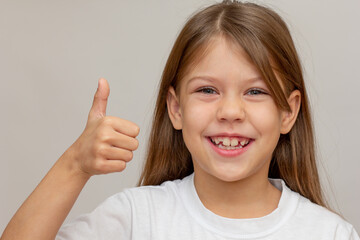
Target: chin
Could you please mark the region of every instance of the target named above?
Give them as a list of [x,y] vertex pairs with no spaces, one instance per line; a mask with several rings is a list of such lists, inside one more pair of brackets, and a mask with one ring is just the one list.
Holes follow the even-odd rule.
[[230,183],[233,182],[237,182],[242,180],[246,178],[247,178],[246,174],[239,172],[226,171],[226,172],[217,173],[213,175],[216,178],[224,182]]

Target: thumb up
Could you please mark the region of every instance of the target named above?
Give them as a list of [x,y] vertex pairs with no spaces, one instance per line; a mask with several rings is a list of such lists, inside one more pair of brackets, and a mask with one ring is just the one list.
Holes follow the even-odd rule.
[[98,87],[94,97],[92,106],[90,111],[88,121],[95,120],[103,117],[106,116],[106,111],[107,103],[110,91],[109,85],[106,79],[101,78],[98,83]]
[[136,137],[139,133],[139,128],[135,123],[116,117],[110,116],[106,116],[106,111],[107,103],[110,91],[109,84],[105,79],[101,78],[98,83],[98,88],[94,97],[92,106],[89,113],[87,123],[83,132],[80,136],[69,149],[73,154],[75,163],[82,173],[84,173],[89,176],[100,174],[105,174],[113,172],[120,172],[124,170],[127,164],[133,157],[133,151],[137,149],[138,145],[138,141]]

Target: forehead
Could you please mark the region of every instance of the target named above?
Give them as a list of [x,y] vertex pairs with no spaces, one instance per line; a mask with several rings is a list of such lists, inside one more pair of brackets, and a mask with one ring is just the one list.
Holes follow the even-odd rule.
[[217,37],[210,40],[208,44],[195,56],[182,78],[183,84],[197,75],[204,76],[210,76],[221,79],[234,78],[250,78],[261,77],[257,67],[253,63],[248,55],[242,47],[232,41],[227,39],[224,37]]

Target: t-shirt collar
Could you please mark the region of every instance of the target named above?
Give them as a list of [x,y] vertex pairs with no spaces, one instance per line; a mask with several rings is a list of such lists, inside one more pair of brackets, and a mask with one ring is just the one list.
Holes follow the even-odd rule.
[[180,195],[186,209],[199,224],[211,231],[222,236],[238,238],[240,237],[245,238],[253,238],[265,236],[275,231],[288,221],[288,220],[294,213],[297,207],[299,199],[299,195],[288,188],[283,180],[279,179],[269,179],[272,184],[282,192],[278,207],[272,212],[264,217],[247,219],[237,219],[227,218],[217,215],[206,208],[202,203],[197,194],[194,184],[194,173],[183,179],[182,183],[179,187]]

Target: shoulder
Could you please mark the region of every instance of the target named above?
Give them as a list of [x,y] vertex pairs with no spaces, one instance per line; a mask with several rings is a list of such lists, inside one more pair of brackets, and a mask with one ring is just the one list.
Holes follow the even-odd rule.
[[336,236],[336,239],[359,239],[357,234],[352,225],[339,215],[322,206],[319,205],[312,202],[308,199],[295,192],[290,190],[292,195],[296,195],[298,199],[296,210],[290,222],[289,223],[295,226],[302,226],[303,232],[310,232],[314,233],[314,236],[318,234],[322,236],[326,235],[332,238]]
[[185,187],[186,187],[186,182],[189,180],[190,176],[183,179],[174,180],[165,182],[160,185],[141,186],[139,187],[127,188],[120,192],[110,197],[107,201],[113,205],[124,205],[124,203],[128,204],[134,211],[138,211],[138,209],[144,209],[165,207],[167,205],[171,205],[176,204],[179,200],[179,191]]
[[176,201],[179,201],[178,194],[178,189],[182,188],[186,180],[187,179],[164,182],[161,186],[147,186],[128,188],[109,197],[104,201],[95,209],[91,213],[80,216],[68,224],[64,225],[59,232],[56,239],[93,239],[94,236],[99,236],[99,239],[104,239],[103,236],[107,236],[106,239],[129,239],[133,235],[146,236],[150,231],[156,221],[160,227],[166,221],[171,222],[172,217],[169,213],[180,206]]
[[188,176],[183,179],[179,179],[165,182],[160,185],[152,185],[135,187],[131,188],[127,188],[125,189],[121,192],[118,194],[123,194],[125,195],[130,199],[141,197],[152,198],[166,198],[178,194],[179,188],[183,187],[190,176]]
[[302,219],[309,222],[311,224],[315,224],[327,229],[328,232],[331,228],[337,235],[346,235],[350,236],[354,229],[352,225],[339,215],[322,206],[316,204],[312,202],[308,199],[301,196],[299,202],[299,206],[296,215],[297,216]]

